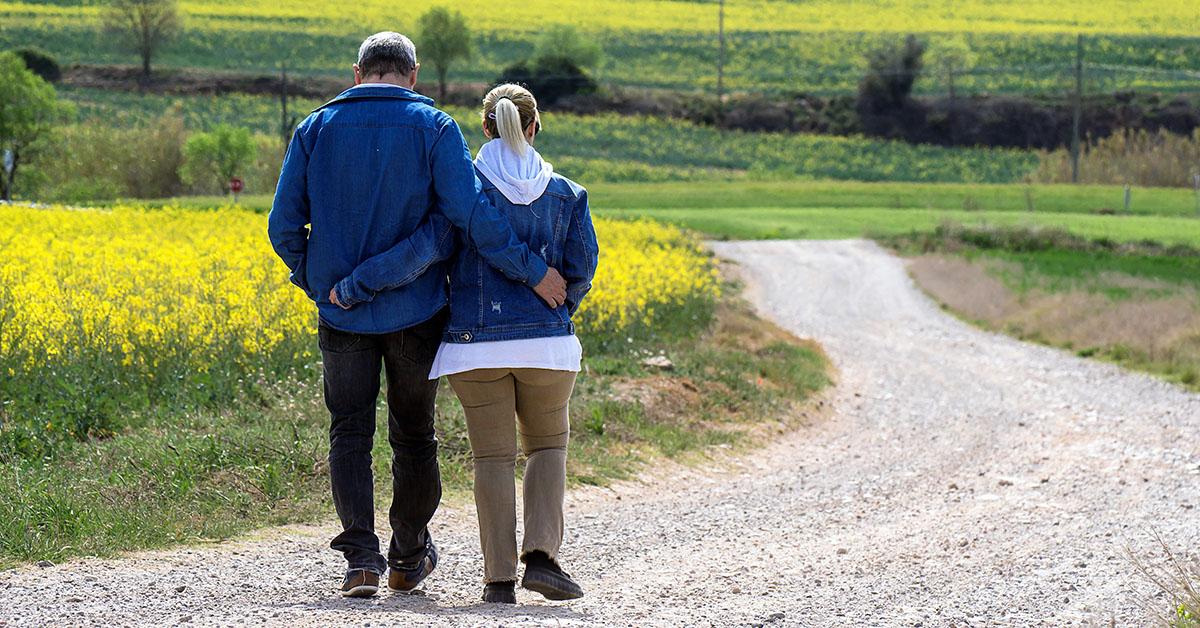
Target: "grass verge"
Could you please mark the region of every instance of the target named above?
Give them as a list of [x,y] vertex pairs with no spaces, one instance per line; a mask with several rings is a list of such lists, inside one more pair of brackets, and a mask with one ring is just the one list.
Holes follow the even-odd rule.
[[[306,369],[285,383],[260,383],[253,399],[242,399],[224,411],[165,412],[139,420],[137,429],[74,444],[45,459],[12,461],[0,468],[0,567],[36,560],[57,560],[227,537],[255,527],[326,518],[330,513],[325,457],[327,418],[322,403],[318,369]],[[828,364],[819,349],[754,316],[743,302],[724,296],[710,322],[696,333],[658,338],[641,346],[588,355],[572,406],[572,437],[569,478],[572,484],[601,484],[633,475],[654,458],[680,456],[719,444],[751,444],[766,428],[793,420],[792,406],[828,384]],[[463,416],[447,385],[442,388],[438,404],[443,479],[450,493],[470,487],[470,453]],[[388,450],[382,429],[375,438],[376,477],[387,477]],[[666,355],[674,367],[669,370],[642,364],[647,355]]]

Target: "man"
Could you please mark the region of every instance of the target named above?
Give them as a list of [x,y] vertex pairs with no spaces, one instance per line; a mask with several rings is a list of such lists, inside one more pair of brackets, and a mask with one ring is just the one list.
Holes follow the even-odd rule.
[[[350,275],[361,262],[407,240],[433,248],[449,233],[449,222],[458,227],[488,261],[505,274],[532,287],[552,307],[563,303],[566,296],[563,278],[518,240],[505,218],[483,197],[462,132],[450,116],[432,107],[433,101],[414,92],[419,68],[413,43],[401,34],[386,32],[371,36],[362,44],[354,71],[356,85],[312,113],[297,128],[287,152],[269,220],[269,236],[275,250],[291,271],[291,280],[316,302],[320,316],[319,341],[323,356],[325,401],[331,415],[329,462],[333,499],[344,530],[330,544],[343,553],[349,565],[340,592],[348,597],[374,596],[386,566],[390,590],[411,591],[437,567],[437,552],[427,528],[441,496],[433,413],[437,383],[426,380],[446,321],[446,267],[436,262],[401,288],[354,295],[355,307],[331,298],[337,281]],[[385,560],[375,534],[371,456],[381,365],[387,377],[388,433],[392,452],[393,500],[388,514],[393,533]]]

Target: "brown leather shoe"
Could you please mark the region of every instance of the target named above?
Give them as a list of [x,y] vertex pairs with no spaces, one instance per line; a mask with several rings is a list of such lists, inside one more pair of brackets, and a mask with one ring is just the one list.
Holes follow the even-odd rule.
[[347,571],[340,593],[344,597],[365,598],[373,596],[378,592],[380,579],[379,575],[367,570],[361,569],[356,569]]
[[427,551],[425,556],[413,567],[406,569],[389,568],[388,585],[391,591],[399,593],[410,593],[415,590],[417,586],[429,576],[438,564],[438,553],[436,547],[431,541],[427,541]]

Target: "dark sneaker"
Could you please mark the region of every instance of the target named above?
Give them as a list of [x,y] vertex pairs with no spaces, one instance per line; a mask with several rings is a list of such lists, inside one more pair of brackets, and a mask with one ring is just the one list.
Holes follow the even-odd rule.
[[482,600],[489,603],[516,604],[515,583],[514,581],[497,582],[487,583],[484,588]]
[[407,568],[389,568],[388,586],[393,592],[408,593],[412,591],[433,572],[438,562],[438,553],[435,545],[430,541],[427,545],[427,551],[425,557],[420,560],[415,567]]
[[558,601],[576,599],[584,595],[582,588],[554,561],[549,558],[543,551],[533,551],[521,559],[527,564],[521,584],[523,588],[539,593],[549,600]]
[[341,595],[345,597],[364,598],[373,596],[378,592],[380,579],[378,574],[364,569],[353,569],[347,571],[340,591]]

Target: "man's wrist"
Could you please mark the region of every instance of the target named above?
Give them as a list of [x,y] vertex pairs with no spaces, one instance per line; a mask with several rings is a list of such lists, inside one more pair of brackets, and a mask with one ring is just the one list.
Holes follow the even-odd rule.
[[369,296],[363,294],[351,277],[347,277],[336,284],[335,289],[340,306],[344,309],[348,309],[353,306],[370,300]]
[[531,287],[537,286],[545,277],[548,272],[549,268],[545,261],[535,255],[531,255],[531,261],[529,267],[529,275],[527,279],[527,285]]

